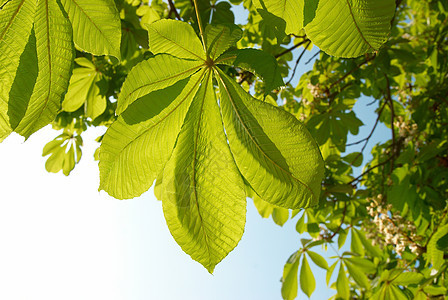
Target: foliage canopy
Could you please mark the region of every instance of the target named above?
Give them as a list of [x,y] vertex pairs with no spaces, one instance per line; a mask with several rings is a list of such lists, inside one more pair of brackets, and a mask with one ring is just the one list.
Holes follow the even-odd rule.
[[[95,155],[99,162],[101,188],[118,200],[138,197],[155,183],[155,196],[162,201],[164,215],[172,235],[181,248],[210,272],[238,243],[244,231],[247,197],[252,198],[262,217],[271,217],[279,226],[295,216],[298,234],[307,233],[310,239],[302,239],[302,247],[289,258],[284,267],[281,293],[284,299],[296,299],[299,287],[310,298],[316,286],[310,262],[325,270],[328,284],[337,291],[335,299],[424,299],[444,296],[447,292],[448,217],[447,212],[448,178],[448,104],[448,5],[446,1],[386,0],[369,1],[355,0],[253,0],[192,0],[145,1],[137,0],[2,0],[0,7],[0,142],[14,131],[26,138],[48,124],[63,132],[43,148],[47,171],[68,175],[82,157],[82,133],[92,126],[104,126],[108,128]],[[362,123],[354,109],[356,102],[368,99],[376,109],[377,119],[370,133],[347,145],[349,135],[358,136]],[[314,43],[320,50],[311,70],[303,74],[297,84],[292,84],[297,66]],[[370,160],[365,161],[363,152],[380,122],[391,130],[391,139],[373,146]],[[248,12],[248,22],[237,27],[232,9],[235,5]],[[331,248],[337,255],[326,260],[313,247]],[[292,69],[293,51],[301,50]],[[363,167],[358,177],[355,167]]]

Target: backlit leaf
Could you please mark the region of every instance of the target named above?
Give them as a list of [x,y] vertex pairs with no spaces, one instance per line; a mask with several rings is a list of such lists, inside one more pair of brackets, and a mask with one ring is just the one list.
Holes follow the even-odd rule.
[[318,148],[308,131],[300,122],[288,113],[273,106],[255,99],[248,94],[237,84],[226,75],[220,71],[218,81],[220,86],[221,104],[224,124],[234,159],[241,173],[260,197],[266,201],[279,206],[294,209],[316,204],[320,193],[320,184],[323,173],[323,162]]
[[311,294],[314,292],[316,285],[315,279],[310,267],[306,258],[306,255],[303,256],[302,264],[300,272],[300,286],[302,291],[309,297],[311,297]]
[[214,268],[237,244],[241,238],[244,228],[246,211],[245,190],[244,182],[236,170],[222,127],[220,114],[213,87],[212,78],[209,73],[200,88],[185,119],[185,123],[179,135],[176,146],[163,174],[163,183],[164,188],[163,209],[168,226],[173,236],[182,249],[194,259],[202,264],[209,272],[213,272]]
[[38,1],[34,25],[36,40],[37,56],[39,72],[34,87],[33,93],[29,101],[26,112],[24,116],[15,131],[27,138],[33,133],[53,121],[61,106],[62,98],[68,87],[74,53],[72,38],[72,30],[70,22],[67,20],[56,0],[42,0]]
[[75,44],[81,49],[95,55],[112,55],[119,59],[121,58],[120,50],[121,36],[121,23],[117,9],[113,0],[60,0],[73,26],[73,39]]
[[33,25],[34,16],[36,5],[36,1],[20,0],[18,1],[9,1],[0,9],[0,104],[0,142],[9,135],[17,124],[10,124],[15,123],[23,117],[24,105],[26,108],[26,98],[21,97],[20,94],[10,98],[10,93],[14,80],[14,76],[19,66],[20,56],[28,43],[29,38]]
[[315,14],[315,18],[305,26],[306,33],[313,43],[328,54],[341,57],[356,57],[368,52],[372,52],[379,49],[381,45],[385,42],[389,34],[390,28],[390,23],[395,11],[395,0],[378,0],[374,1],[354,0],[320,0]]

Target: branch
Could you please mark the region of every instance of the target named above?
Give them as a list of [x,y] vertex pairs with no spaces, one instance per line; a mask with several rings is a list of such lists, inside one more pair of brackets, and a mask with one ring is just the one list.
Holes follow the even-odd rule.
[[310,41],[309,39],[304,39],[304,40],[295,45],[288,49],[287,49],[280,53],[275,55],[275,56],[273,57],[278,58],[286,54],[299,47],[307,42],[311,42]]
[[371,131],[367,137],[359,141],[349,144],[345,145],[348,146],[350,146],[358,144],[363,142],[364,140],[365,142],[365,143],[361,149],[361,150],[359,153],[353,160],[350,164],[351,166],[356,161],[363,152],[367,146],[367,145],[375,130],[378,124],[382,113],[386,105],[387,101],[385,101],[378,112],[378,115],[374,125]]
[[333,87],[341,82],[354,72],[360,68],[365,64],[374,59],[375,57],[375,55],[373,55],[367,58],[352,69],[343,76],[330,85],[330,87],[329,89],[333,88]]
[[392,158],[392,156],[390,157],[381,163],[378,164],[368,169],[360,175],[348,183],[349,184],[353,186],[353,182],[354,183],[361,180],[360,179],[373,170],[379,167],[384,165],[389,162]]
[[305,61],[305,65],[309,64],[314,58],[322,52],[320,49],[319,51],[312,56],[306,63]]
[[347,204],[345,202],[343,213],[341,220],[341,222],[339,226],[328,239],[331,240],[338,234],[341,229],[343,224],[344,224],[344,220],[346,215],[347,208]]
[[172,0],[168,0],[168,5],[169,3],[170,9],[169,13],[171,16],[172,11],[173,12],[178,20],[181,20],[181,18]]
[[397,152],[398,152],[394,127],[394,123],[395,115],[394,109],[393,100],[391,96],[390,83],[388,76],[384,74],[386,81],[386,90],[387,94],[386,95],[386,99],[388,100],[391,112],[391,118],[390,123],[392,134],[392,154],[391,173],[394,167],[394,158]]
[[296,72],[296,70],[300,61],[307,49],[311,43],[311,41],[309,41],[302,51],[302,52],[296,61],[294,68],[293,67],[293,72],[290,78],[286,84],[287,85],[289,84],[294,77],[294,76]]

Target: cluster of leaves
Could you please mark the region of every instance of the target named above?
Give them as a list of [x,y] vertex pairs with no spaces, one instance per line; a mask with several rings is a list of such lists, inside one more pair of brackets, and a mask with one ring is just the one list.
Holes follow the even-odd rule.
[[[169,229],[181,248],[210,271],[236,246],[244,231],[246,197],[251,197],[263,218],[271,216],[280,225],[297,216],[298,234],[308,234],[312,239],[302,239],[302,248],[291,255],[284,268],[281,293],[284,299],[296,299],[299,284],[305,294],[311,297],[316,285],[308,260],[327,271],[327,285],[335,288],[339,299],[420,299],[445,294],[447,289],[448,215],[447,96],[448,92],[448,5],[443,0],[407,1],[314,0],[310,1],[244,0],[219,1],[195,0],[142,1],[138,0],[1,0],[0,8],[0,141],[14,131],[26,137],[48,124],[64,132],[44,148],[43,155],[50,155],[46,164],[47,171],[69,174],[81,157],[82,133],[92,126],[108,126],[107,132],[96,140],[102,144],[95,155],[99,160],[101,188],[118,199],[137,197],[155,183],[155,195],[161,200]],[[347,145],[348,135],[358,136],[362,122],[352,108],[361,97],[369,97],[376,108],[377,120],[369,135]],[[300,61],[314,44],[322,50],[311,71],[303,74],[297,85],[291,84]],[[380,122],[390,129],[392,139],[372,147],[372,160],[364,162],[363,155],[369,141]],[[238,5],[248,12],[248,23],[236,27],[232,8]],[[311,248],[329,246],[337,255],[326,259]],[[291,70],[292,53],[302,47],[301,52]],[[359,176],[354,175],[354,166],[364,168]],[[336,269],[338,274],[335,282],[330,282]]]

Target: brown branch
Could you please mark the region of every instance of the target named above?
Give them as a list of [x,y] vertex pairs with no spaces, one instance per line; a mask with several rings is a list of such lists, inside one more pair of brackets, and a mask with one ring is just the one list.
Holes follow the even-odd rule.
[[340,78],[333,83],[331,84],[329,89],[333,88],[333,87],[341,82],[354,72],[358,70],[360,68],[365,64],[374,59],[375,57],[375,55],[371,55],[373,56],[370,56],[364,60],[348,72]]
[[391,96],[390,83],[388,76],[384,74],[386,81],[386,98],[389,103],[389,105],[391,112],[391,118],[390,123],[392,134],[392,153],[391,172],[393,171],[394,165],[394,158],[398,151],[397,147],[396,138],[394,127],[395,114],[393,100]]
[[384,165],[389,162],[392,158],[392,156],[390,157],[381,163],[378,164],[372,167],[371,167],[364,172],[360,175],[348,183],[349,184],[353,186],[353,182],[354,183],[361,180],[360,179],[373,170],[379,167]]
[[350,164],[351,166],[356,161],[363,152],[367,146],[367,145],[375,130],[378,124],[382,113],[386,105],[387,101],[385,101],[378,112],[378,115],[374,125],[371,131],[367,137],[359,141],[349,144],[348,144],[345,146],[350,146],[358,144],[364,141],[365,141],[365,143],[361,149],[361,150],[359,153],[353,160]]
[[307,49],[311,43],[311,41],[309,41],[302,51],[295,63],[295,65],[293,69],[293,72],[290,78],[287,82],[286,85],[287,85],[291,82],[294,77],[297,68],[299,63]]
[[285,50],[280,53],[275,55],[275,56],[273,57],[278,58],[288,53],[304,44],[308,42],[310,42],[310,40],[308,39],[304,39],[304,40],[293,46],[292,47]]
[[342,226],[344,223],[345,218],[347,209],[347,204],[345,203],[343,214],[341,220],[341,222],[339,226],[328,239],[331,240],[337,235],[342,228]]
[[305,61],[305,65],[309,64],[314,58],[322,52],[320,49],[319,51],[314,54],[306,63]]
[[168,0],[168,2],[170,9],[169,14],[170,16],[172,12],[173,12],[178,20],[182,20],[172,0]]

